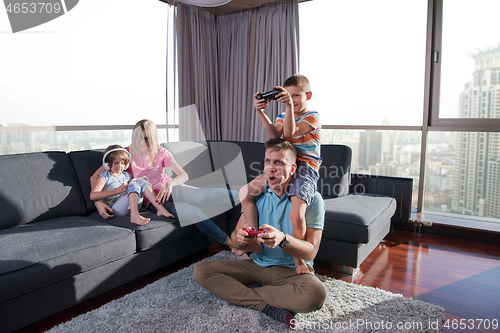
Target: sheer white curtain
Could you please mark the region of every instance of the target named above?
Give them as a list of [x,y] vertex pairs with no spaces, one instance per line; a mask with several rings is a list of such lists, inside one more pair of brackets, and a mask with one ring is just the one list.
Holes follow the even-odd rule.
[[[174,0],[168,2],[177,6],[174,31],[177,48],[180,117],[179,123],[181,140],[201,139],[197,135],[189,137],[182,133],[193,133],[183,129],[182,108],[195,104],[206,139],[219,140],[266,141],[268,137],[253,107],[253,94],[258,91],[268,91],[277,85],[281,85],[291,75],[298,72],[299,25],[297,0],[282,0],[266,5],[236,13],[216,17],[201,8],[186,5]],[[273,121],[284,109],[273,101],[266,112]],[[174,89],[168,85],[166,89]]]

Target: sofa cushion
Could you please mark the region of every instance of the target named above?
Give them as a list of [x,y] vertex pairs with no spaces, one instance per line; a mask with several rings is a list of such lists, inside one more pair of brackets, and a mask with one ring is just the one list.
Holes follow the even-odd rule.
[[133,231],[127,229],[114,227],[106,224],[75,216],[53,219],[14,227],[0,231],[0,252],[2,256],[0,263],[0,301],[11,297],[52,283],[105,264],[134,253],[136,246]]
[[[96,211],[87,217],[107,224],[125,229],[134,231],[136,238],[136,251],[143,251],[180,239],[186,238],[199,231],[195,225],[188,225],[184,227],[181,227],[177,219],[172,219],[161,216],[160,218],[156,214],[149,212],[141,212],[142,216],[150,218],[150,221],[146,224],[141,226],[130,222],[130,215],[120,216],[105,220]],[[165,208],[169,209],[171,203],[167,203]]]
[[[234,195],[224,195],[219,205],[212,204],[202,205],[198,205],[210,218],[218,215],[230,209],[239,203],[237,193],[246,180],[244,172],[244,166],[241,159],[236,158],[228,167],[219,167],[219,155],[208,148],[207,142],[175,142],[161,144],[174,155],[175,159],[179,164],[189,175],[189,180],[184,184],[200,188],[213,189],[230,189],[234,191]],[[237,180],[233,175],[235,169],[240,176]],[[172,175],[171,170],[167,169],[166,173]],[[228,145],[236,146],[233,143]],[[225,150],[230,150],[228,146]],[[237,147],[239,153],[239,148]]]
[[239,184],[243,185],[248,183],[261,174],[264,168],[265,147],[264,143],[237,141],[209,141],[209,145],[215,170],[224,169],[227,178],[230,184]]
[[[208,147],[206,142],[200,142],[189,141],[185,142],[176,142],[162,143],[161,145],[169,151],[174,156],[175,160],[189,175],[189,181],[186,183],[194,186],[198,186],[200,177],[204,179],[204,183],[208,183],[220,181],[219,177],[212,175],[213,172],[211,159]],[[167,167],[166,173],[171,176],[176,177]]]
[[395,211],[396,207],[396,200],[390,197],[372,194],[352,194],[343,197],[332,199],[325,199],[326,212],[325,213],[325,225],[323,233],[323,238],[338,240],[355,243],[368,243],[370,239],[389,223],[391,218]]
[[91,189],[90,182],[90,178],[95,172],[102,164],[103,152],[96,150],[85,150],[83,151],[76,151],[68,153],[74,169],[77,180],[83,195],[82,195],[87,212],[92,212],[97,210],[92,200],[90,200],[90,195]]
[[317,190],[325,197],[335,198],[344,196],[349,193],[350,176],[350,172],[352,151],[350,147],[343,145],[336,145],[330,144],[321,146],[321,156],[323,160],[319,170],[320,178],[317,184]]
[[83,201],[70,160],[65,152],[45,152],[36,153],[0,156],[1,173],[0,194],[0,206],[2,210],[0,217],[0,229],[4,229],[18,225],[64,216],[79,215],[85,212]]

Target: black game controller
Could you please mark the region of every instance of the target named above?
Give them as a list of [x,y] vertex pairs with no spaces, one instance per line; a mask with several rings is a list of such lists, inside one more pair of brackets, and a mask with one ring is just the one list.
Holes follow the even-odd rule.
[[274,89],[268,92],[260,93],[257,95],[257,99],[259,100],[263,99],[270,100],[275,100],[277,99],[276,96],[277,95],[283,91],[279,90],[281,89],[275,88]]

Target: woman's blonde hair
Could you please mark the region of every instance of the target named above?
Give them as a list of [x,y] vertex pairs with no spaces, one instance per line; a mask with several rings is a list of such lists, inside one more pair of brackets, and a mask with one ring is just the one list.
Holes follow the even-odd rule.
[[[157,129],[155,124],[152,120],[144,119],[136,123],[133,129],[132,136],[132,142],[130,146],[130,149],[132,153],[132,157],[139,148],[138,144],[141,140],[145,140],[148,148],[147,152],[150,158],[150,164],[152,164],[155,159],[160,147],[158,137]],[[143,131],[146,133],[144,138]]]

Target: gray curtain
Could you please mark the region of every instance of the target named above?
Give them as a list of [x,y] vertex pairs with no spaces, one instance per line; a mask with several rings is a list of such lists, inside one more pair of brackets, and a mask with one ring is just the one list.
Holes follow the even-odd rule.
[[[177,7],[174,19],[174,37],[177,48],[178,101],[179,115],[179,140],[184,141],[189,140],[220,139],[219,85],[218,72],[216,19],[212,14],[199,7],[187,5],[177,1],[168,1]],[[167,89],[176,89],[174,88],[167,85]],[[203,129],[202,133],[199,128]]]
[[[255,141],[265,141],[269,138],[253,106],[253,96],[255,92],[269,91],[277,85],[282,85],[287,78],[298,71],[299,28],[298,1],[280,1],[242,12],[220,16],[217,21],[218,25],[221,102],[222,138],[226,140]],[[274,121],[278,114],[284,111],[284,107],[273,101],[266,110],[267,115]]]
[[[178,53],[179,99],[180,108],[179,121],[181,140],[201,139],[185,121],[193,122],[193,116],[183,117],[183,108],[197,111],[206,139],[219,140],[266,141],[268,137],[253,106],[253,96],[255,92],[268,91],[277,85],[281,85],[291,75],[298,72],[299,24],[297,0],[282,0],[240,12],[216,17],[199,7],[186,5],[174,0],[168,2],[177,6],[175,29]],[[272,101],[267,109],[268,115],[273,121],[285,108]]]

